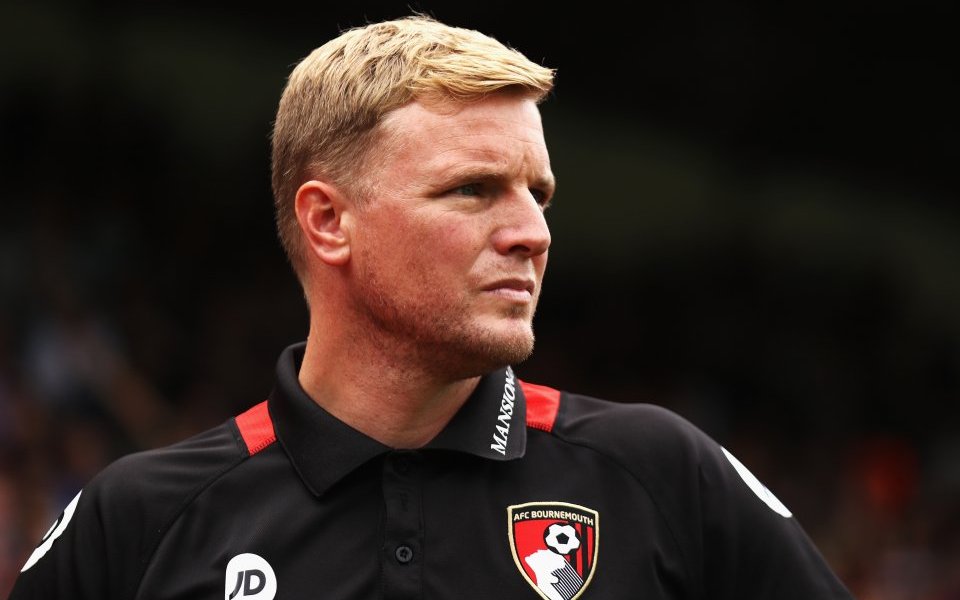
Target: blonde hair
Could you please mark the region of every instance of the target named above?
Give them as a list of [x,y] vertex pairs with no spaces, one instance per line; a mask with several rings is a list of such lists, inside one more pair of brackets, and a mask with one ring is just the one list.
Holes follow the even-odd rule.
[[315,50],[296,66],[289,78],[280,101],[272,138],[272,181],[279,238],[296,273],[302,274],[302,240],[294,208],[295,193],[302,183],[317,176],[326,177],[359,198],[364,197],[367,183],[361,175],[364,163],[377,140],[378,126],[387,113],[415,99],[469,102],[499,91],[519,91],[540,103],[553,87],[554,71],[530,61],[520,53],[477,31],[447,26],[428,17],[419,15],[348,30]]

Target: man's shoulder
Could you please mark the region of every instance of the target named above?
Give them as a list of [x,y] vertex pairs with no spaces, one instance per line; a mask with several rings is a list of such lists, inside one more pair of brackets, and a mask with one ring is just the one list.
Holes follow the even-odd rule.
[[[705,471],[726,470],[721,446],[695,425],[672,410],[655,404],[617,402],[571,392],[553,390],[551,394],[556,402],[549,428],[537,422],[543,411],[543,394],[528,394],[528,426],[548,432],[553,443],[577,446],[594,454],[608,464],[629,473],[655,496],[672,497],[679,493],[693,493],[700,489],[699,475]],[[552,390],[537,385],[535,390]]]
[[126,455],[109,465],[86,485],[83,494],[98,504],[100,509],[109,508],[113,514],[122,515],[128,522],[141,521],[169,520],[208,485],[234,468],[249,456],[233,418],[224,423],[171,445]]
[[783,597],[850,598],[788,508],[727,450],[692,423],[671,410],[651,404],[616,402],[535,386],[531,395],[534,416],[544,413],[543,406],[553,406],[551,426],[544,429],[549,436],[537,435],[539,444],[571,444],[597,456],[596,468],[585,471],[592,477],[603,479],[608,468],[627,471],[648,495],[685,558],[690,573],[697,573],[699,587],[719,597]]
[[710,438],[691,422],[668,408],[654,404],[617,402],[577,393],[557,390],[546,386],[521,382],[527,398],[528,426],[549,432],[566,441],[619,453],[626,451],[633,455],[640,451],[662,453],[676,458],[678,450],[687,449],[690,453],[710,442]]
[[234,418],[220,425],[170,446],[128,455],[112,463],[90,481],[69,505],[27,562],[19,581],[24,590],[44,591],[51,597],[63,597],[66,590],[85,589],[84,597],[132,597],[151,557],[170,528],[199,495],[222,476],[230,472],[251,455]]

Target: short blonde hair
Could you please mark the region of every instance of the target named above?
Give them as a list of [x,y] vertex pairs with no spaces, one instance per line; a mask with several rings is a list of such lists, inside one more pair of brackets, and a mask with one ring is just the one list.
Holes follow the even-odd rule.
[[364,161],[377,140],[378,125],[388,113],[415,99],[432,99],[468,102],[499,91],[516,90],[541,102],[553,87],[554,71],[532,62],[520,53],[477,31],[449,26],[419,15],[348,30],[315,50],[295,67],[289,78],[280,101],[272,138],[272,181],[279,238],[295,271],[302,276],[303,246],[294,207],[295,194],[300,185],[312,178],[324,176],[360,198],[365,195],[366,183],[362,176]]

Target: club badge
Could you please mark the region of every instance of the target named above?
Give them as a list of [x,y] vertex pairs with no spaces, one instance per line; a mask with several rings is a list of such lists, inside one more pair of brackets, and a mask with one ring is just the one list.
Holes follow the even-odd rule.
[[583,506],[560,502],[531,502],[507,507],[509,541],[514,560],[522,575],[544,600],[574,600],[579,597],[589,584],[593,575],[598,554],[599,532],[599,513]]

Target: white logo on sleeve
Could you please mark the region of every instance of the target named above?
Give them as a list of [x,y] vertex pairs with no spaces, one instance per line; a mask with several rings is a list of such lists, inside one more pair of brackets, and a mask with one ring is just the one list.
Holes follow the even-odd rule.
[[72,500],[44,536],[40,544],[32,553],[21,570],[21,573],[26,571],[39,561],[50,549],[57,538],[63,533],[73,516],[77,506],[82,490]]
[[250,553],[244,553],[233,557],[229,562],[226,569],[224,600],[273,600],[277,590],[277,581],[274,571],[267,561],[258,555]]
[[774,511],[787,519],[792,516],[791,511],[781,502],[735,457],[726,449],[726,448],[720,447],[727,459],[753,492]]

